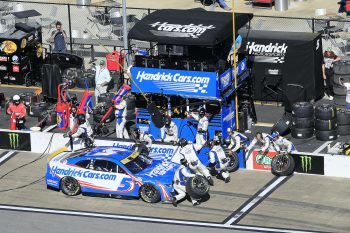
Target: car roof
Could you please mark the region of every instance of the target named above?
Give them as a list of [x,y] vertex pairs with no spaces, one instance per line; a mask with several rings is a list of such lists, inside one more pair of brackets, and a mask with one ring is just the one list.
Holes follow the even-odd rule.
[[88,150],[82,150],[80,151],[84,153],[79,153],[79,151],[73,152],[72,156],[69,156],[69,159],[77,158],[84,159],[98,159],[96,158],[109,160],[113,159],[114,160],[120,161],[124,159],[132,154],[132,151],[128,149],[113,147],[96,147]]

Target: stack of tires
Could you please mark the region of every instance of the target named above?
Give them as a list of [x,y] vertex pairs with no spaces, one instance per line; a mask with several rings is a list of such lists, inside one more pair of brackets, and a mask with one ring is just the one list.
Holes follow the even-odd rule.
[[81,76],[77,77],[76,82],[76,87],[80,88],[84,88],[85,89],[86,87],[90,89],[95,87],[95,72],[91,70],[87,70],[83,71]]
[[83,75],[83,73],[81,69],[73,68],[67,68],[69,69],[65,69],[62,74],[62,82],[64,82],[68,84],[68,88],[74,88],[76,85],[76,81],[78,77],[82,77]]
[[337,125],[337,111],[335,106],[330,104],[324,104],[317,106],[315,109],[315,129],[316,139],[320,140],[321,141],[327,141],[334,140],[338,138]]
[[333,85],[334,99],[334,103],[338,106],[345,106],[346,104],[346,89],[343,85],[342,87],[340,82],[341,78],[343,80],[341,82],[345,83],[346,82],[350,82],[350,62],[348,61],[338,61],[334,63],[333,68],[334,73],[333,78]]
[[292,120],[291,133],[293,138],[301,139],[305,139],[310,138],[314,135],[314,108],[312,104],[308,102],[297,102],[292,105]]
[[350,111],[342,110],[338,110],[337,115],[337,129],[338,135],[343,136],[345,136],[350,135]]

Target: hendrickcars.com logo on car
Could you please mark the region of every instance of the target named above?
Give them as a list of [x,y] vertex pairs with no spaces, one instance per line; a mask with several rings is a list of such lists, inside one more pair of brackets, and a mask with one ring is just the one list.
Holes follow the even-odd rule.
[[106,174],[97,172],[89,171],[84,171],[79,169],[71,168],[66,169],[57,167],[58,166],[53,166],[50,170],[50,174],[53,176],[57,175],[66,176],[78,177],[85,178],[97,179],[106,180],[112,180],[112,181],[116,180],[117,176],[113,174]]

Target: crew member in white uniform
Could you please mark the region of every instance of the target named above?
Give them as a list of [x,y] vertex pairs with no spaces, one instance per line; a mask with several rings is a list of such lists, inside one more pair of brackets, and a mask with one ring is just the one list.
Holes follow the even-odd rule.
[[230,145],[229,143],[228,150],[229,148],[231,152],[232,150],[232,153],[237,152],[238,150],[246,147],[249,141],[248,137],[243,134],[233,130],[230,128],[228,128],[227,131],[229,135]]
[[69,125],[70,131],[74,131],[73,130],[76,124],[76,118],[77,110],[77,106],[73,105],[71,108],[70,112]]
[[160,130],[161,134],[161,138],[162,142],[177,142],[178,140],[178,128],[176,124],[174,123],[170,117],[167,117],[165,120],[165,124]]
[[96,66],[95,82],[96,86],[95,88],[95,92],[96,106],[98,103],[98,96],[107,92],[108,83],[111,81],[111,78],[109,70],[106,68],[106,64],[104,60],[101,60],[100,62],[100,66]]
[[64,133],[64,137],[78,138],[80,137],[83,139],[85,147],[89,147],[93,146],[93,131],[90,124],[88,120],[86,120],[86,115],[84,114],[78,114],[76,118],[77,120],[78,126],[75,132],[69,132],[65,134]]
[[265,133],[257,132],[256,135],[253,140],[247,148],[247,151],[250,151],[255,145],[258,142],[262,143],[264,145],[260,148],[260,152],[266,152],[274,149],[273,146],[272,142],[273,138],[271,135]]
[[117,138],[122,138],[129,139],[129,135],[126,128],[125,127],[126,122],[127,104],[125,99],[123,99],[119,104],[115,105],[116,126],[116,134]]
[[189,165],[189,167],[194,173],[202,175],[207,178],[208,181],[210,185],[213,185],[214,183],[211,177],[209,170],[202,163],[199,159],[197,155],[196,151],[194,147],[194,144],[188,144],[187,140],[183,138],[179,141],[179,144],[181,148],[179,153],[188,161]]
[[209,153],[209,163],[210,161],[209,167],[213,169],[220,175],[221,175],[225,182],[226,183],[230,182],[230,177],[229,173],[226,169],[229,163],[229,158],[227,158],[223,149],[220,144],[220,139],[216,138],[211,141],[210,141],[209,145],[211,149]]
[[145,143],[147,148],[150,150],[152,146],[152,139],[149,134],[148,132],[140,131],[140,129],[139,128],[135,128],[134,131],[134,138],[137,143],[143,143],[143,142]]
[[[173,206],[177,207],[177,202],[185,198],[186,196],[186,183],[191,177],[195,177],[195,174],[191,173],[191,170],[189,169],[189,165],[186,159],[181,159],[180,162],[181,166],[179,167],[175,173],[173,181],[173,187],[176,192],[177,192],[177,195],[174,195],[172,201]],[[190,198],[193,206],[198,205],[199,205],[199,202],[191,197]]]
[[278,152],[285,152],[289,154],[290,153],[293,151],[296,151],[296,149],[293,143],[287,139],[281,136],[277,133],[273,133],[274,137],[273,138],[273,143],[274,149]]
[[206,112],[204,108],[202,108],[199,110],[199,114],[190,113],[192,114],[190,114],[194,119],[198,121],[197,131],[196,138],[196,150],[198,150],[202,148],[206,142],[207,140],[207,133],[209,122],[207,117],[205,116]]

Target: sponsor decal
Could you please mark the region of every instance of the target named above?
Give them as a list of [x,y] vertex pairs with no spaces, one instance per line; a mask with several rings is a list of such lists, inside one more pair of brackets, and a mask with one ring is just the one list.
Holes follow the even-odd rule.
[[303,173],[314,174],[324,175],[324,158],[323,156],[319,156],[304,154],[291,154],[295,162],[295,171],[299,173]]
[[146,173],[147,176],[153,178],[155,176],[162,176],[168,172],[169,171],[173,169],[176,165],[176,164],[163,161],[162,163],[157,165],[153,170],[148,173]]
[[43,53],[43,49],[42,44],[38,44],[37,47],[36,55],[39,59],[41,57]]
[[16,43],[15,43],[12,41],[6,40],[5,42],[4,40],[0,46],[0,51],[5,53],[7,54],[11,54],[17,51],[17,47]]
[[261,44],[254,42],[247,42],[246,48],[248,52],[249,55],[253,55],[256,56],[254,61],[256,62],[277,63],[284,63],[285,56],[287,52],[288,47],[285,42],[284,44],[277,43]]
[[316,50],[315,48],[316,52],[319,48],[320,46],[320,39],[318,39],[316,43]]
[[53,166],[50,170],[51,177],[52,176],[58,175],[61,176],[68,176],[84,178],[96,179],[105,180],[109,180],[113,181],[116,180],[117,176],[115,174],[111,174],[101,173],[93,171],[86,171],[74,168],[67,168],[69,169],[60,168],[57,166]]
[[8,135],[11,149],[17,149],[19,146],[19,134],[17,133],[9,133]]
[[8,61],[8,57],[4,56],[0,56],[0,62],[7,62]]
[[311,171],[312,167],[312,157],[310,156],[300,156],[301,160],[301,166],[302,170],[306,173],[309,171]]
[[16,73],[20,72],[20,70],[19,65],[13,65],[12,69],[13,67],[13,72]]
[[255,150],[251,153],[253,153],[253,167],[254,169],[263,170],[271,170],[271,164],[272,158],[278,154],[278,153],[274,151],[270,151],[265,154],[261,154],[256,150]]
[[27,41],[24,37],[21,41],[21,47],[22,49],[26,47],[27,45]]
[[12,58],[12,63],[14,64],[18,64],[19,62],[19,57],[16,55],[12,56],[11,60]]
[[0,66],[0,71],[7,71],[7,66],[1,65]]
[[58,186],[58,181],[49,179],[46,179],[46,183],[49,185]]
[[170,24],[167,22],[157,22],[149,25],[151,26],[151,27],[156,29],[154,30],[150,30],[154,35],[172,37],[196,38],[199,38],[205,31],[210,30],[215,28],[214,25],[206,25],[200,24],[196,25],[191,23],[186,25],[176,24]]
[[228,70],[220,76],[220,79],[221,89],[224,90],[231,84],[231,74],[230,69]]

